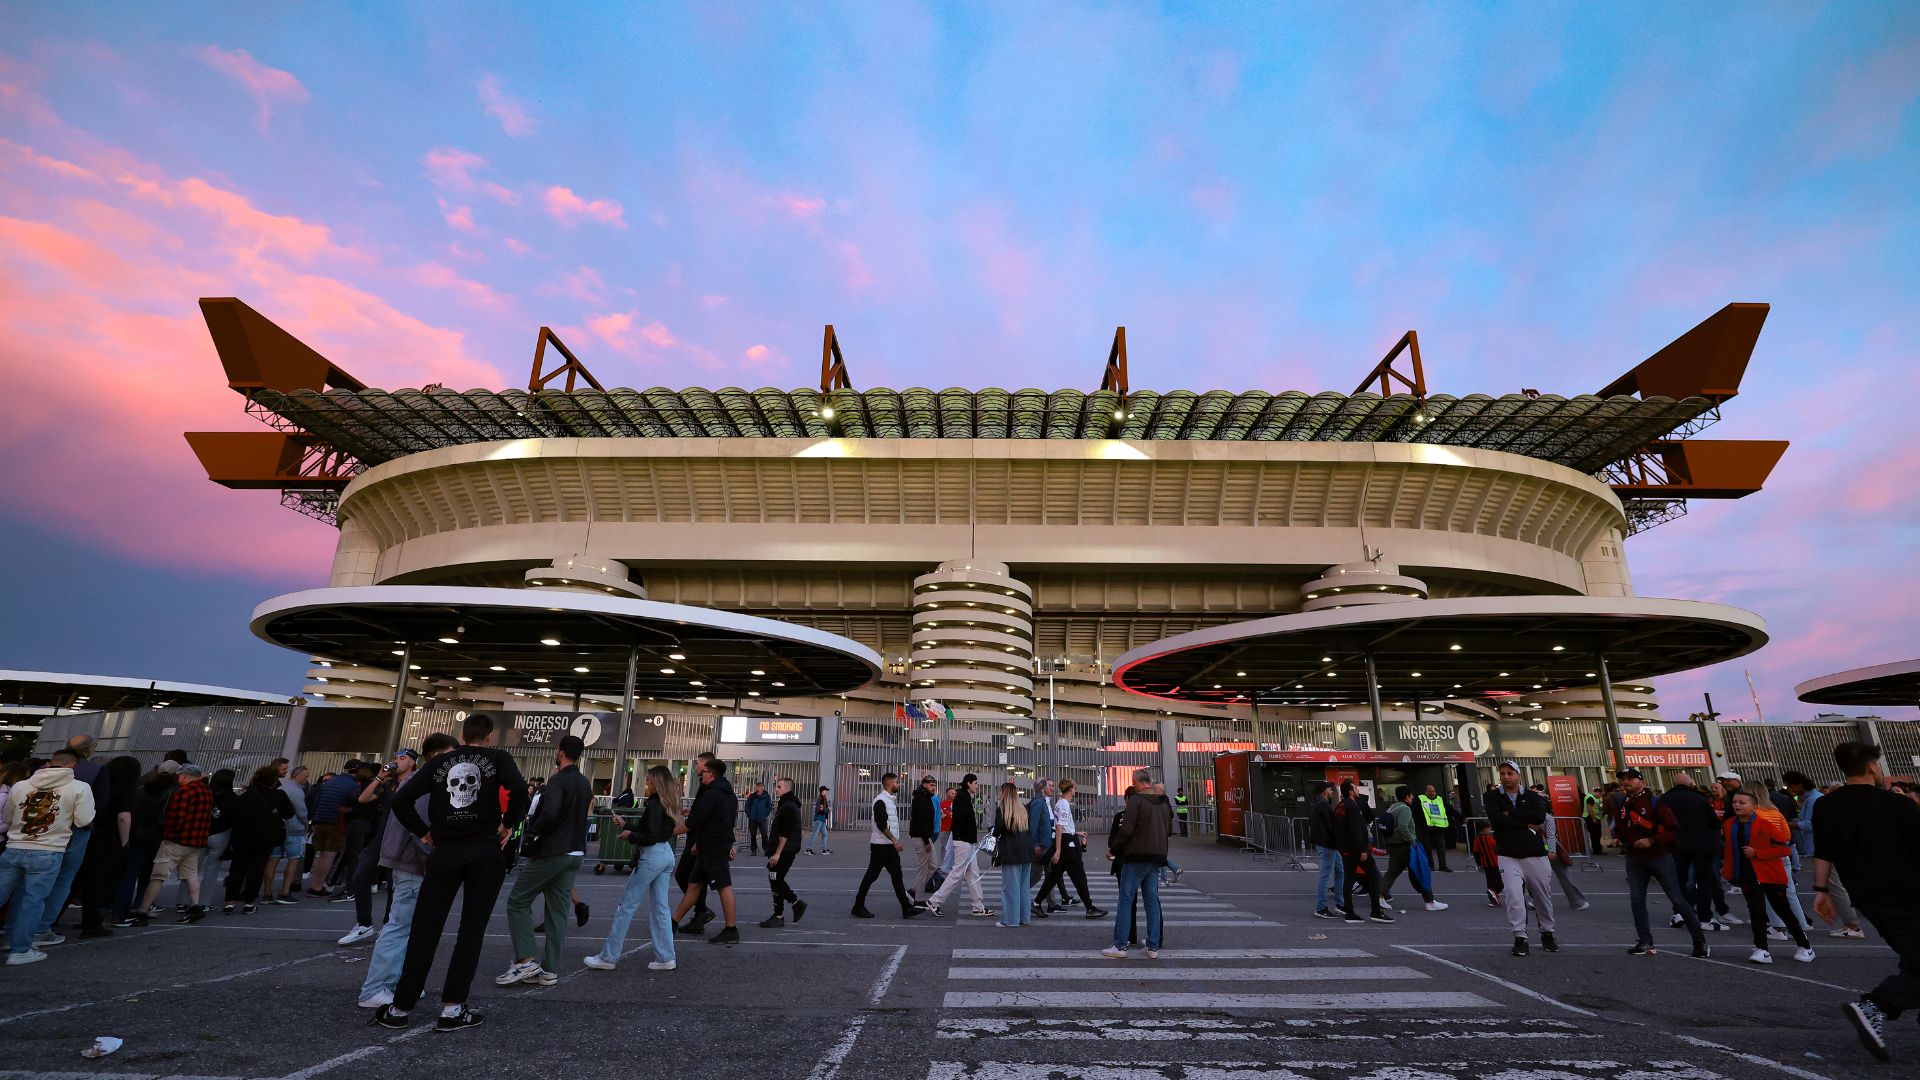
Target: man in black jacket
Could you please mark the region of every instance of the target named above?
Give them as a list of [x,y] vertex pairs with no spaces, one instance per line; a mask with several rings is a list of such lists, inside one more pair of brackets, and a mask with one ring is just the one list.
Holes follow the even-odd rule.
[[803,918],[807,905],[785,880],[801,849],[802,809],[791,778],[782,777],[775,781],[776,802],[769,835],[767,865],[770,889],[774,899],[773,914],[759,924],[763,928],[776,928],[784,926],[783,905],[791,903],[793,911],[793,920],[796,924]]
[[[508,924],[517,961],[495,980],[497,986],[524,983],[543,987],[555,984],[574,885],[584,854],[587,826],[593,799],[590,785],[576,765],[585,748],[580,737],[568,734],[560,739],[556,751],[557,770],[545,783],[526,822],[522,852],[527,861],[517,877],[507,903]],[[544,898],[546,940],[543,963],[534,958],[536,946],[531,910],[535,897]]]
[[771,838],[768,833],[768,821],[773,809],[773,799],[769,795],[763,782],[756,782],[752,791],[745,800],[745,807],[751,854],[759,854],[762,844],[771,845]]
[[1319,867],[1314,912],[1317,917],[1332,919],[1342,918],[1337,910],[1345,906],[1336,892],[1344,882],[1344,866],[1336,839],[1335,788],[1330,782],[1320,781],[1315,784],[1313,803],[1310,812],[1310,842],[1315,847]]
[[[1690,774],[1681,771],[1674,778],[1674,785],[1658,799],[1658,805],[1671,810],[1675,819],[1676,837],[1673,854],[1686,899],[1694,908],[1699,923],[1707,930],[1722,931],[1739,922],[1728,909],[1718,867],[1723,847],[1720,819],[1706,795],[1699,790]],[[1685,924],[1681,913],[1676,909],[1671,925],[1678,926]]]
[[[738,811],[738,800],[726,778],[727,762],[709,757],[700,768],[701,786],[687,817],[688,852],[692,860],[687,892],[674,914],[676,921],[688,914],[711,887],[719,892],[724,928],[709,940],[709,944],[732,945],[740,941],[736,923],[736,903],[730,875],[730,864],[737,850],[733,825]],[[691,933],[700,933],[699,924],[693,924]]]
[[1552,873],[1544,833],[1549,806],[1544,796],[1523,786],[1517,762],[1501,761],[1497,770],[1501,785],[1486,797],[1488,818],[1494,834],[1503,886],[1501,894],[1513,937],[1512,955],[1525,957],[1529,952],[1527,932],[1527,898],[1531,896],[1541,930],[1542,947],[1549,952],[1558,952],[1551,898]]
[[1341,904],[1342,919],[1350,924],[1365,921],[1355,912],[1353,896],[1356,889],[1365,888],[1370,900],[1370,921],[1389,924],[1394,921],[1381,905],[1379,868],[1371,855],[1370,814],[1363,797],[1357,794],[1355,785],[1349,780],[1342,784],[1342,799],[1334,811],[1335,821],[1334,838],[1344,864]]
[[908,836],[913,842],[917,862],[914,884],[908,891],[917,904],[923,902],[926,883],[935,870],[934,841],[938,833],[939,813],[937,802],[937,782],[931,774],[925,776],[911,797],[910,803]]
[[[527,811],[526,783],[510,755],[494,746],[494,724],[485,713],[471,713],[462,724],[463,745],[416,771],[394,796],[392,819],[430,847],[403,969],[392,1003],[377,1010],[373,1022],[390,1029],[407,1027],[411,1009],[420,999],[456,893],[462,897],[461,923],[443,987],[443,1005],[435,1030],[451,1032],[479,1025],[482,1015],[465,1007],[490,916],[507,870],[500,848]],[[414,804],[422,795],[428,796],[428,816],[423,820]]]
[[[716,917],[703,890],[696,895],[693,911],[687,922],[677,928],[676,932],[690,935],[702,933],[706,925]],[[690,894],[697,857],[694,845],[690,836],[682,851],[675,869],[675,882],[685,896]],[[692,799],[696,801],[705,782],[705,765],[716,757],[710,752],[703,752],[696,757],[690,786],[693,790]]]

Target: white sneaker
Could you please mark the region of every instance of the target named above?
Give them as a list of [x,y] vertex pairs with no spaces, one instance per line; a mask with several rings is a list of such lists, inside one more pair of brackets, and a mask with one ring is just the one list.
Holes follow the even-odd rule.
[[1730,912],[1719,915],[1719,920],[1730,925],[1745,925],[1743,920]]
[[1424,906],[1426,911],[1433,912],[1448,910],[1449,904],[1435,900],[1427,902]]
[[597,954],[591,954],[584,958],[585,966],[594,970],[609,971],[617,969],[617,962],[604,959]]
[[1770,952],[1766,949],[1756,948],[1750,954],[1749,959],[1751,963],[1770,965],[1774,962]]
[[1794,960],[1805,963],[1809,963],[1815,960],[1816,956],[1815,952],[1811,947],[1797,949],[1793,956]]
[[1828,932],[1829,938],[1842,939],[1865,939],[1864,929],[1856,928],[1840,928]]
[[34,963],[46,959],[47,954],[36,949],[29,948],[26,952],[9,953],[4,966],[17,966]]
[[1766,935],[1769,940],[1782,941],[1790,940],[1790,936],[1784,929],[1775,927],[1769,927],[1767,931]]
[[63,944],[67,939],[61,934],[51,931],[42,935],[36,935],[31,942],[31,947],[38,949]]
[[513,985],[528,980],[541,973],[542,969],[537,961],[528,960],[514,963],[503,973],[495,979],[496,985],[503,986]]
[[662,971],[671,971],[675,970],[677,966],[677,962],[673,960],[656,960],[648,963],[647,966],[649,970]]
[[359,1007],[365,1009],[376,1009],[391,1004],[393,1000],[392,992],[382,990],[361,999],[358,1003]]
[[1722,932],[1731,930],[1731,925],[1719,919],[1715,919],[1704,925],[1704,929],[1718,932]]
[[543,987],[556,985],[559,980],[557,974],[543,969],[527,980],[530,984]]
[[1102,950],[1102,956],[1112,959],[1127,959],[1128,953],[1125,949],[1113,947],[1108,947]]
[[1581,911],[1589,909],[1592,906],[1590,901],[1583,900],[1573,905],[1573,911]]
[[365,924],[357,924],[346,934],[337,940],[337,944],[343,946],[350,946],[360,943],[376,936],[378,932],[376,928]]
[[1159,958],[1159,951],[1155,949],[1150,948],[1143,950],[1144,957],[1151,960]]

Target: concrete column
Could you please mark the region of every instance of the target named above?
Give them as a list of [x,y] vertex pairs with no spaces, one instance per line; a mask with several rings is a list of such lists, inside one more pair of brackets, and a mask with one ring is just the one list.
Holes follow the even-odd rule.
[[389,731],[384,752],[389,758],[400,749],[406,692],[410,682],[411,642],[404,644],[396,676],[391,709]]
[[[842,721],[842,716],[821,717],[818,727],[819,733],[819,784],[831,788],[830,797],[836,806],[844,794],[838,790],[837,776],[838,754]],[[813,799],[817,796],[817,792],[805,792],[802,802],[806,825],[811,825]],[[829,828],[835,823],[829,818]]]
[[1605,655],[1599,655],[1598,662],[1602,699],[1607,727],[1607,735],[1614,753],[1613,770],[1616,774],[1627,767],[1624,755],[1624,747],[1608,664]]
[[293,708],[284,737],[282,748],[279,755],[286,758],[293,764],[299,764],[298,750],[303,737],[308,707],[303,705]]
[[1163,718],[1158,721],[1158,738],[1161,763],[1162,782],[1166,787],[1170,799],[1182,784],[1178,747],[1179,730],[1177,718]]

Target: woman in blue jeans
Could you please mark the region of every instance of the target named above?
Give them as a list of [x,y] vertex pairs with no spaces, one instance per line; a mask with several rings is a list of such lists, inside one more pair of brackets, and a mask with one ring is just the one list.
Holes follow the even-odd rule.
[[996,841],[996,858],[1001,868],[1002,897],[1001,918],[995,925],[1003,928],[1031,923],[1031,871],[1036,854],[1031,836],[1029,816],[1015,784],[1008,782],[1001,785],[993,831]]
[[827,846],[831,807],[829,799],[829,788],[823,786],[818,789],[814,811],[813,823],[805,850],[807,854],[815,854],[816,839],[820,854],[831,853]]
[[626,886],[601,951],[584,959],[587,967],[597,970],[614,970],[622,956],[627,929],[644,902],[647,907],[651,944],[655,958],[647,964],[650,970],[672,971],[676,966],[674,930],[668,896],[674,868],[673,837],[686,833],[679,782],[664,765],[648,769],[645,781],[645,799],[640,820],[628,823],[623,835],[638,845],[639,861]]

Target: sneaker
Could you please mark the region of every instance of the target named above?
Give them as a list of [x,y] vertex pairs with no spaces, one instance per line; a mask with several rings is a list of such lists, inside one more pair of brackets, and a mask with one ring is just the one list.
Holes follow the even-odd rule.
[[854,917],[858,918],[869,919],[875,918],[874,914],[869,910],[860,905],[851,910],[850,914]]
[[763,920],[758,925],[760,928],[769,929],[784,927],[786,925],[784,917],[778,914],[774,914]]
[[1448,910],[1449,905],[1444,902],[1433,900],[1425,903],[1424,907],[1426,911],[1433,912]]
[[1384,910],[1373,912],[1368,916],[1370,922],[1390,924],[1396,920]]
[[342,903],[354,901],[355,897],[353,893],[349,891],[343,891],[329,898],[329,903]]
[[1044,919],[1049,917],[1048,912],[1042,907],[1036,904],[1031,906],[1030,911],[1032,917],[1036,919]]
[[1720,919],[1716,919],[1704,924],[1703,929],[1707,930],[1724,932],[1732,929],[1732,925]]
[[479,1026],[482,1022],[482,1014],[462,1006],[454,1016],[441,1015],[436,1021],[434,1031],[442,1033],[459,1031]]
[[1704,939],[1700,939],[1695,941],[1691,955],[1695,958],[1706,959],[1711,957],[1711,949]]
[[41,935],[35,935],[32,939],[30,947],[36,949],[60,945],[66,942],[65,936],[57,932],[49,932]]
[[367,997],[361,999],[358,1003],[359,1007],[365,1009],[376,1009],[392,1004],[392,992],[383,990],[375,992]]
[[1017,924],[1008,924],[997,920],[994,925],[999,928],[1017,928]]
[[244,903],[242,910],[243,914],[253,914],[256,910],[256,904],[252,903]]
[[1658,952],[1653,945],[1643,942],[1638,942],[1629,951],[1629,955],[1638,956],[1645,956],[1654,955]]
[[1866,936],[1862,928],[1842,928],[1829,931],[1827,937],[1838,939],[1862,939]]
[[516,962],[494,980],[496,985],[501,986],[513,985],[529,979],[541,972],[541,966],[537,961],[526,960]]
[[177,914],[184,914],[189,906],[186,902],[181,902],[176,904],[174,909]]
[[707,943],[713,945],[731,945],[738,944],[741,940],[737,928],[729,926],[724,928],[712,937],[707,939]]
[[164,912],[160,905],[156,903],[150,906],[142,913],[149,919],[160,916]]
[[1528,956],[1530,952],[1529,943],[1525,937],[1516,937],[1513,942],[1511,951],[1511,955],[1521,957]]
[[1557,953],[1559,949],[1555,935],[1552,931],[1541,931],[1541,942],[1544,949],[1550,953]]
[[1084,917],[1091,920],[1106,918],[1110,913],[1095,906],[1088,906],[1085,912]]
[[1816,959],[1815,951],[1810,947],[1803,947],[1796,949],[1793,958],[1794,960],[1804,963],[1810,963]]
[[1143,949],[1143,957],[1151,960],[1159,958],[1159,951],[1152,948]]
[[649,970],[662,971],[671,971],[675,970],[677,966],[677,962],[673,960],[655,960],[649,962],[647,966]]
[[1573,905],[1572,908],[1575,911],[1581,911],[1589,909],[1592,905],[1590,901],[1582,900]]
[[831,849],[823,848],[820,854],[832,854]]
[[20,966],[46,960],[47,954],[36,949],[30,948],[23,952],[9,953],[5,962],[5,966]]
[[984,907],[973,910],[970,914],[974,917],[995,917],[999,914],[997,910],[989,907]]
[[1314,916],[1325,919],[1333,920],[1337,920],[1342,917],[1340,913],[1324,908],[1314,910]]
[[1380,898],[1381,906],[1391,908],[1393,897],[1388,894],[1383,894]]
[[1064,907],[1081,906],[1081,901],[1077,898],[1069,897],[1061,902]]
[[1172,883],[1178,885],[1183,875],[1183,870],[1175,870],[1172,874]]
[[204,919],[209,911],[205,905],[192,905],[176,922],[186,924],[195,923]]
[[396,1011],[391,1003],[378,1006],[370,1022],[375,1025],[393,1029],[403,1029],[409,1026],[411,1017],[406,1013]]
[[1496,892],[1492,890],[1488,890],[1488,907],[1498,908],[1502,906],[1502,901],[1500,895]]
[[1732,925],[1744,925],[1744,920],[1729,912],[1721,912],[1718,916],[1719,921]]
[[704,931],[704,927],[718,917],[712,909],[701,909],[697,914],[697,925],[700,931]]
[[1865,998],[1843,1005],[1843,1013],[1854,1027],[1863,1047],[1879,1061],[1887,1062],[1892,1059],[1883,1035],[1885,1013],[1873,1002]]
[[1729,886],[1726,891],[1728,895],[1735,896],[1743,895],[1741,888],[1737,886]]
[[584,965],[591,970],[610,971],[617,969],[617,962],[605,959],[597,954],[589,954],[583,961]]
[[349,932],[337,940],[337,944],[343,946],[353,946],[376,936],[378,932],[375,927],[364,924],[356,924]]
[[1102,950],[1102,955],[1107,958],[1114,959],[1126,959],[1129,954],[1125,949],[1110,946]]
[[283,894],[268,898],[266,902],[277,905],[288,906],[295,906],[299,904],[299,900],[288,895]]
[[792,905],[793,921],[796,925],[801,921],[808,906],[804,900],[796,900]]
[[1769,927],[1766,934],[1768,940],[1785,941],[1791,939],[1789,934],[1783,928],[1773,927]]
[[556,985],[559,980],[557,974],[543,969],[527,980],[525,980],[533,985],[543,987]]
[[[222,904],[221,910],[223,915],[231,916],[235,911],[235,905],[231,903]],[[120,925],[118,922],[114,925]]]
[[939,905],[930,905],[925,909],[925,913],[931,917],[938,918],[944,917],[944,911]]
[[815,854],[812,848],[809,847],[804,849],[805,853],[809,855]]
[[1671,916],[1669,925],[1673,928],[1683,928],[1686,924],[1685,918],[1680,914],[1676,913]]
[[1344,923],[1352,924],[1364,923],[1365,919],[1356,913],[1346,912],[1341,917]]
[[921,907],[914,906],[903,909],[902,916],[903,919],[910,919],[918,916],[924,913],[926,909]]
[[584,927],[589,920],[590,910],[589,905],[583,902],[573,904],[577,927]]
[[1769,950],[1762,948],[1754,948],[1750,954],[1749,961],[1757,964],[1770,965],[1774,962]]

